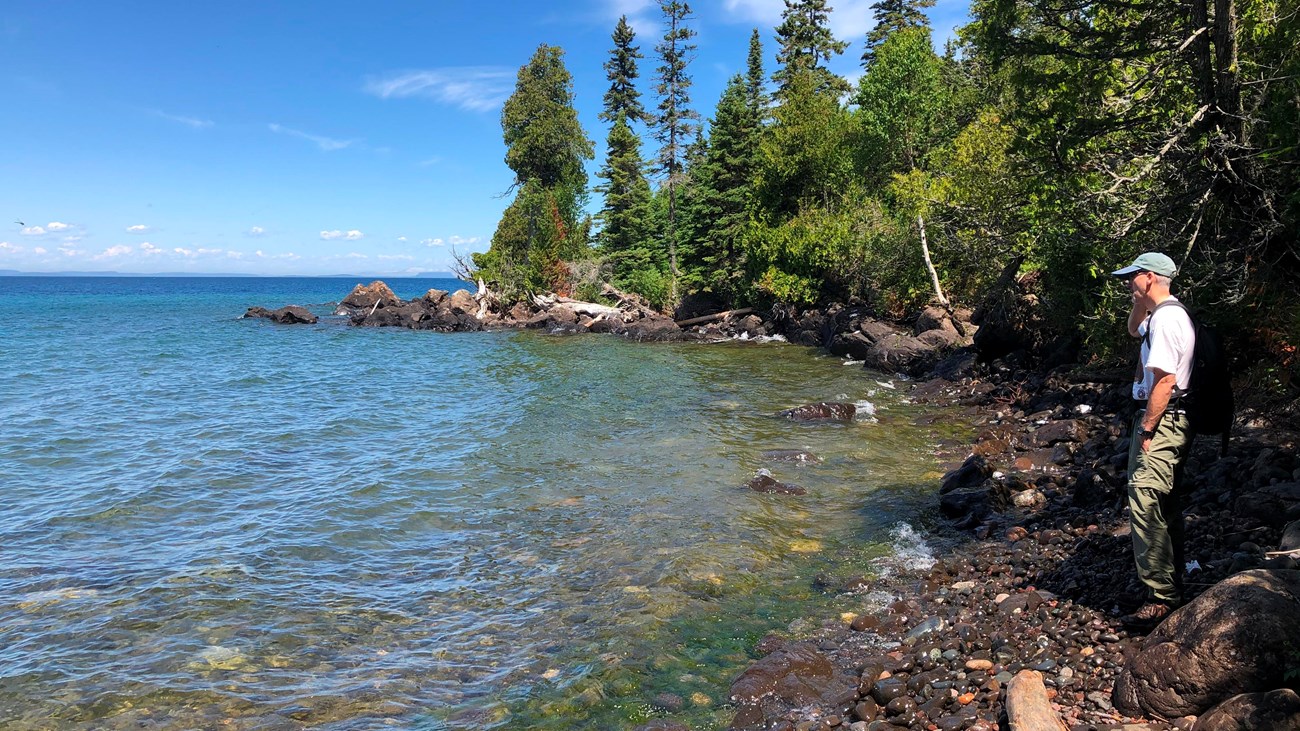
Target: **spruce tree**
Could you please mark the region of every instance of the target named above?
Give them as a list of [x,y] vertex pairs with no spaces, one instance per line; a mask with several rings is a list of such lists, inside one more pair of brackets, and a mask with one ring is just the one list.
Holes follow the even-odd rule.
[[657,71],[659,103],[655,137],[661,146],[658,157],[658,170],[663,176],[663,185],[667,192],[667,215],[665,233],[669,260],[670,300],[677,301],[679,271],[677,253],[679,231],[677,225],[677,202],[679,188],[683,182],[687,149],[697,129],[698,114],[690,108],[690,93],[691,79],[685,70],[696,47],[690,41],[697,33],[686,25],[692,17],[689,5],[679,0],[660,0],[660,7],[665,17],[666,29],[663,40],[655,47],[662,61]]
[[473,263],[483,277],[498,283],[504,297],[518,299],[532,291],[561,287],[564,277],[563,262],[586,254],[588,226],[582,215],[587,183],[584,161],[593,158],[593,146],[579,123],[573,104],[572,78],[563,63],[563,49],[542,44],[518,74],[515,90],[503,107],[501,116],[507,164],[514,173],[515,199],[502,215],[488,252],[473,255]]
[[644,171],[645,165],[640,152],[640,138],[632,131],[625,112],[619,111],[608,137],[608,154],[605,165],[597,175],[605,181],[595,189],[604,195],[604,205],[598,217],[602,227],[597,238],[600,249],[613,267],[613,280],[620,286],[627,286],[633,279],[636,272],[654,265],[653,249],[649,246],[652,230],[650,219],[651,192]]
[[598,116],[603,121],[614,122],[621,113],[628,122],[650,122],[651,118],[641,104],[640,95],[634,84],[638,76],[637,61],[643,58],[638,46],[633,45],[636,34],[627,22],[627,18],[624,14],[619,20],[612,36],[614,45],[609,58],[603,66],[606,71],[610,87],[605,94],[603,111]]
[[833,8],[827,5],[825,0],[786,0],[781,23],[776,29],[779,43],[777,58],[780,67],[773,75],[773,80],[779,84],[778,97],[787,97],[791,80],[799,74],[807,72],[814,75],[816,92],[824,90],[837,94],[849,91],[849,84],[842,78],[828,70],[824,64],[847,48],[849,43],[835,39],[828,25],[828,16]]
[[935,6],[935,0],[878,0],[870,6],[875,13],[876,23],[867,36],[865,50],[862,57],[863,66],[868,68],[874,59],[876,51],[892,33],[910,27],[918,27],[929,28],[929,19],[921,9]]
[[758,29],[754,29],[751,35],[747,60],[746,85],[746,101],[760,123],[765,119],[769,100],[765,88],[765,78],[762,59],[763,49]]

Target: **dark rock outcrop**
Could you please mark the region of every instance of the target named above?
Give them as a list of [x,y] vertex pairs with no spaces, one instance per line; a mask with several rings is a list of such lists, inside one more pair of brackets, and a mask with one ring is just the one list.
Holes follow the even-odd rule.
[[301,306],[292,305],[273,310],[260,307],[250,307],[242,317],[246,318],[265,318],[281,324],[314,324],[318,322],[317,317]]
[[1295,666],[1295,650],[1300,644],[1300,571],[1272,571],[1260,569],[1243,572],[1226,579],[1171,615],[1148,637],[1143,649],[1130,660],[1116,680],[1112,701],[1117,709],[1129,715],[1154,715],[1167,718],[1201,714],[1213,706],[1237,694],[1267,691],[1285,685],[1284,674]]
[[359,284],[341,301],[336,314],[345,315],[351,315],[360,310],[372,310],[378,302],[385,306],[398,304],[400,300],[383,281],[377,280],[368,285]]

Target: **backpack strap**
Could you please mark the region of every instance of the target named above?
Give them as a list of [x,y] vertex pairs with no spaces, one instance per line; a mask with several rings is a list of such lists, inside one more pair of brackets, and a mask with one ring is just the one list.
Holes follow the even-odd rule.
[[[1169,306],[1175,306],[1182,309],[1187,315],[1192,324],[1194,331],[1196,326],[1195,319],[1188,308],[1179,300],[1172,298],[1168,298],[1157,305],[1148,315],[1146,321],[1147,328],[1143,338],[1149,350],[1151,343],[1151,334],[1154,314],[1160,309]],[[1191,392],[1180,388],[1175,383],[1172,394],[1174,408],[1179,408],[1181,398]]]

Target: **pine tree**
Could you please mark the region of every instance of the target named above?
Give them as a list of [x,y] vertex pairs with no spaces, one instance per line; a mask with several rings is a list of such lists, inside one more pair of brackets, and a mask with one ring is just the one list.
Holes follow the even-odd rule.
[[670,300],[677,301],[679,270],[677,256],[678,239],[677,220],[677,205],[678,189],[682,183],[687,149],[697,129],[698,114],[690,108],[690,77],[685,70],[696,47],[690,41],[697,34],[685,24],[692,18],[689,5],[679,0],[659,0],[667,27],[663,40],[655,47],[662,61],[658,69],[658,94],[661,99],[654,137],[661,145],[658,157],[658,170],[664,177],[663,186],[668,192],[666,229],[665,233],[669,258]]
[[563,49],[541,44],[527,65],[520,68],[514,93],[504,104],[501,116],[506,151],[505,162],[515,173],[516,198],[502,216],[488,252],[473,255],[473,262],[483,277],[497,282],[506,298],[520,298],[532,290],[557,288],[563,280],[563,262],[583,255],[587,248],[587,224],[582,215],[587,183],[584,161],[593,158],[593,146],[580,125],[573,104],[572,78],[563,63]]
[[875,57],[876,51],[892,33],[906,28],[915,27],[930,28],[929,19],[921,9],[935,6],[935,0],[878,0],[870,6],[875,13],[876,23],[867,36],[865,49],[862,58],[863,67],[869,67]]
[[850,90],[847,81],[827,69],[824,64],[847,48],[849,43],[835,39],[828,25],[828,16],[833,8],[826,5],[826,0],[786,0],[781,23],[776,29],[780,46],[776,59],[781,66],[773,75],[773,80],[779,84],[778,96],[784,98],[788,93],[791,80],[800,73],[811,72],[815,78],[817,91],[827,90],[839,95]]
[[751,35],[747,60],[747,70],[745,79],[746,91],[746,102],[752,111],[760,125],[766,117],[769,99],[765,90],[765,78],[762,57],[763,51],[759,31],[754,29]]
[[641,104],[639,91],[635,88],[635,81],[638,77],[637,61],[643,58],[638,46],[632,45],[636,34],[627,22],[627,18],[624,14],[619,20],[612,36],[614,45],[610,58],[603,64],[610,86],[604,97],[604,106],[599,118],[603,121],[614,122],[621,113],[628,122],[650,122],[651,118]]

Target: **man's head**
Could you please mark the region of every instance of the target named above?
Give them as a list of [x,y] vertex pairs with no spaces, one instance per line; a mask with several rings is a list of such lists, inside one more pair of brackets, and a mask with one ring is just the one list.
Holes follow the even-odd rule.
[[1177,273],[1177,266],[1170,257],[1158,252],[1148,252],[1140,255],[1129,265],[1111,273],[1115,276],[1124,279],[1128,285],[1135,301],[1144,301],[1148,303],[1157,303],[1168,295],[1172,279]]

